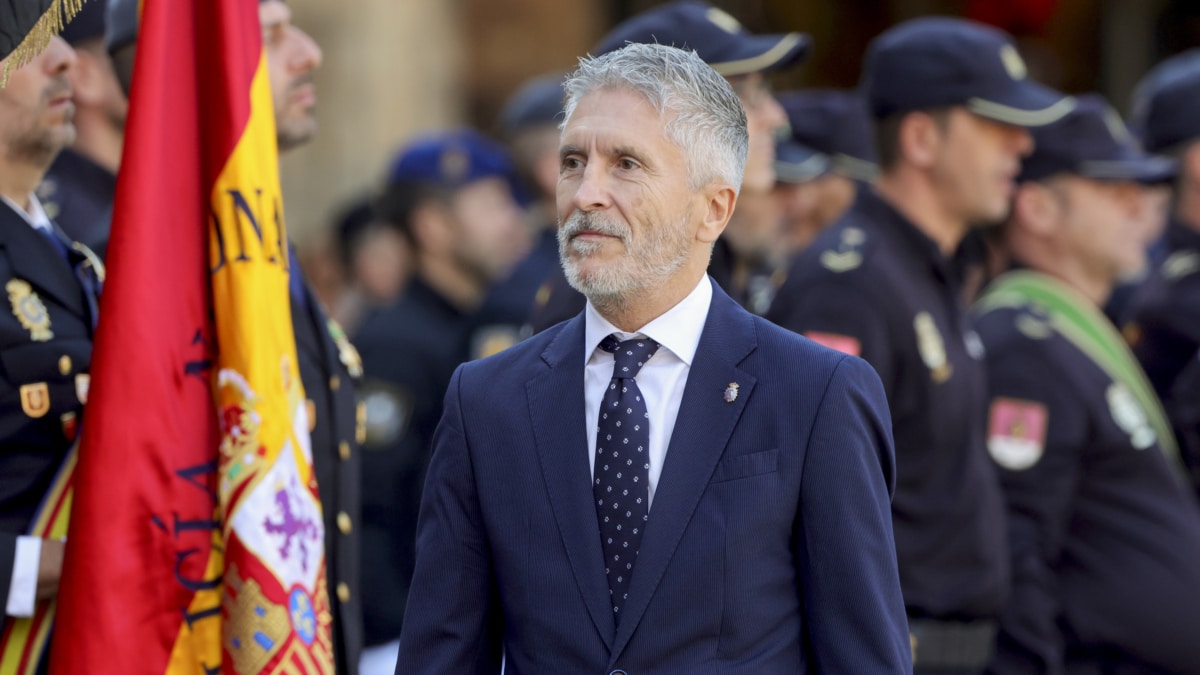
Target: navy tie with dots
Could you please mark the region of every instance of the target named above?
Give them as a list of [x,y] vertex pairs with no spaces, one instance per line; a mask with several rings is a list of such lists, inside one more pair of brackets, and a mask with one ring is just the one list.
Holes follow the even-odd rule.
[[658,343],[645,337],[621,341],[611,334],[602,340],[599,348],[614,354],[614,373],[600,406],[593,483],[602,547],[614,614],[617,620],[627,596],[640,542],[648,519],[649,419],[646,405],[635,379],[638,372],[658,349]]

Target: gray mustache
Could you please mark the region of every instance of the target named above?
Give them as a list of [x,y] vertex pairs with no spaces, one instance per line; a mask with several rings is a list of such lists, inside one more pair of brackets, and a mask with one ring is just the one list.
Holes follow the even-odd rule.
[[560,239],[569,240],[584,232],[593,232],[626,240],[629,233],[628,228],[597,213],[586,213],[577,211],[568,218],[560,233]]

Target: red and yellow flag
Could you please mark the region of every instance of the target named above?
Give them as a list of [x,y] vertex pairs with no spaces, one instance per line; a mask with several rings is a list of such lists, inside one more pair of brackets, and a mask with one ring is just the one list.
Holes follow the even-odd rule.
[[144,0],[125,149],[115,202],[108,271],[93,359],[91,395],[83,423],[68,544],[51,655],[53,674],[333,673],[322,524],[292,329],[288,291],[289,260],[280,193],[274,120],[256,0]]

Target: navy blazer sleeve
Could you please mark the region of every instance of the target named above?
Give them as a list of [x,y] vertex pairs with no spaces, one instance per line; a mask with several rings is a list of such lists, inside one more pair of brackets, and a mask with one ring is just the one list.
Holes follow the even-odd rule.
[[501,661],[501,625],[496,586],[477,493],[474,471],[464,432],[459,394],[462,372],[461,366],[455,372],[447,392],[442,420],[434,434],[432,459],[427,474],[417,528],[416,565],[404,618],[396,673],[499,673]]
[[823,396],[809,441],[802,474],[801,503],[795,543],[802,598],[815,673],[909,673],[912,667],[907,619],[901,594],[892,527],[890,501],[895,482],[895,463],[889,411],[879,378],[866,362],[848,356],[839,362]]

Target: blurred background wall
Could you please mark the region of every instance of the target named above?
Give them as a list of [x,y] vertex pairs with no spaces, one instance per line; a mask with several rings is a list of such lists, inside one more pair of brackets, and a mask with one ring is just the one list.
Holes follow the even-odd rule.
[[[284,157],[282,169],[289,227],[302,249],[312,252],[325,248],[336,209],[379,185],[388,159],[402,143],[423,131],[470,123],[489,133],[504,99],[527,77],[570,68],[614,23],[661,2],[653,0],[290,0],[297,23],[312,35],[324,50],[324,63],[316,75],[321,129],[315,142]],[[1134,83],[1151,65],[1166,56],[1200,44],[1200,3],[1196,0],[716,0],[712,3],[727,10],[754,32],[805,31],[813,36],[814,49],[808,63],[776,76],[776,89],[810,86],[853,86],[857,81],[865,47],[873,36],[900,20],[927,14],[966,15],[998,26],[1016,35],[1034,77],[1070,93],[1099,90],[1125,111]]]

